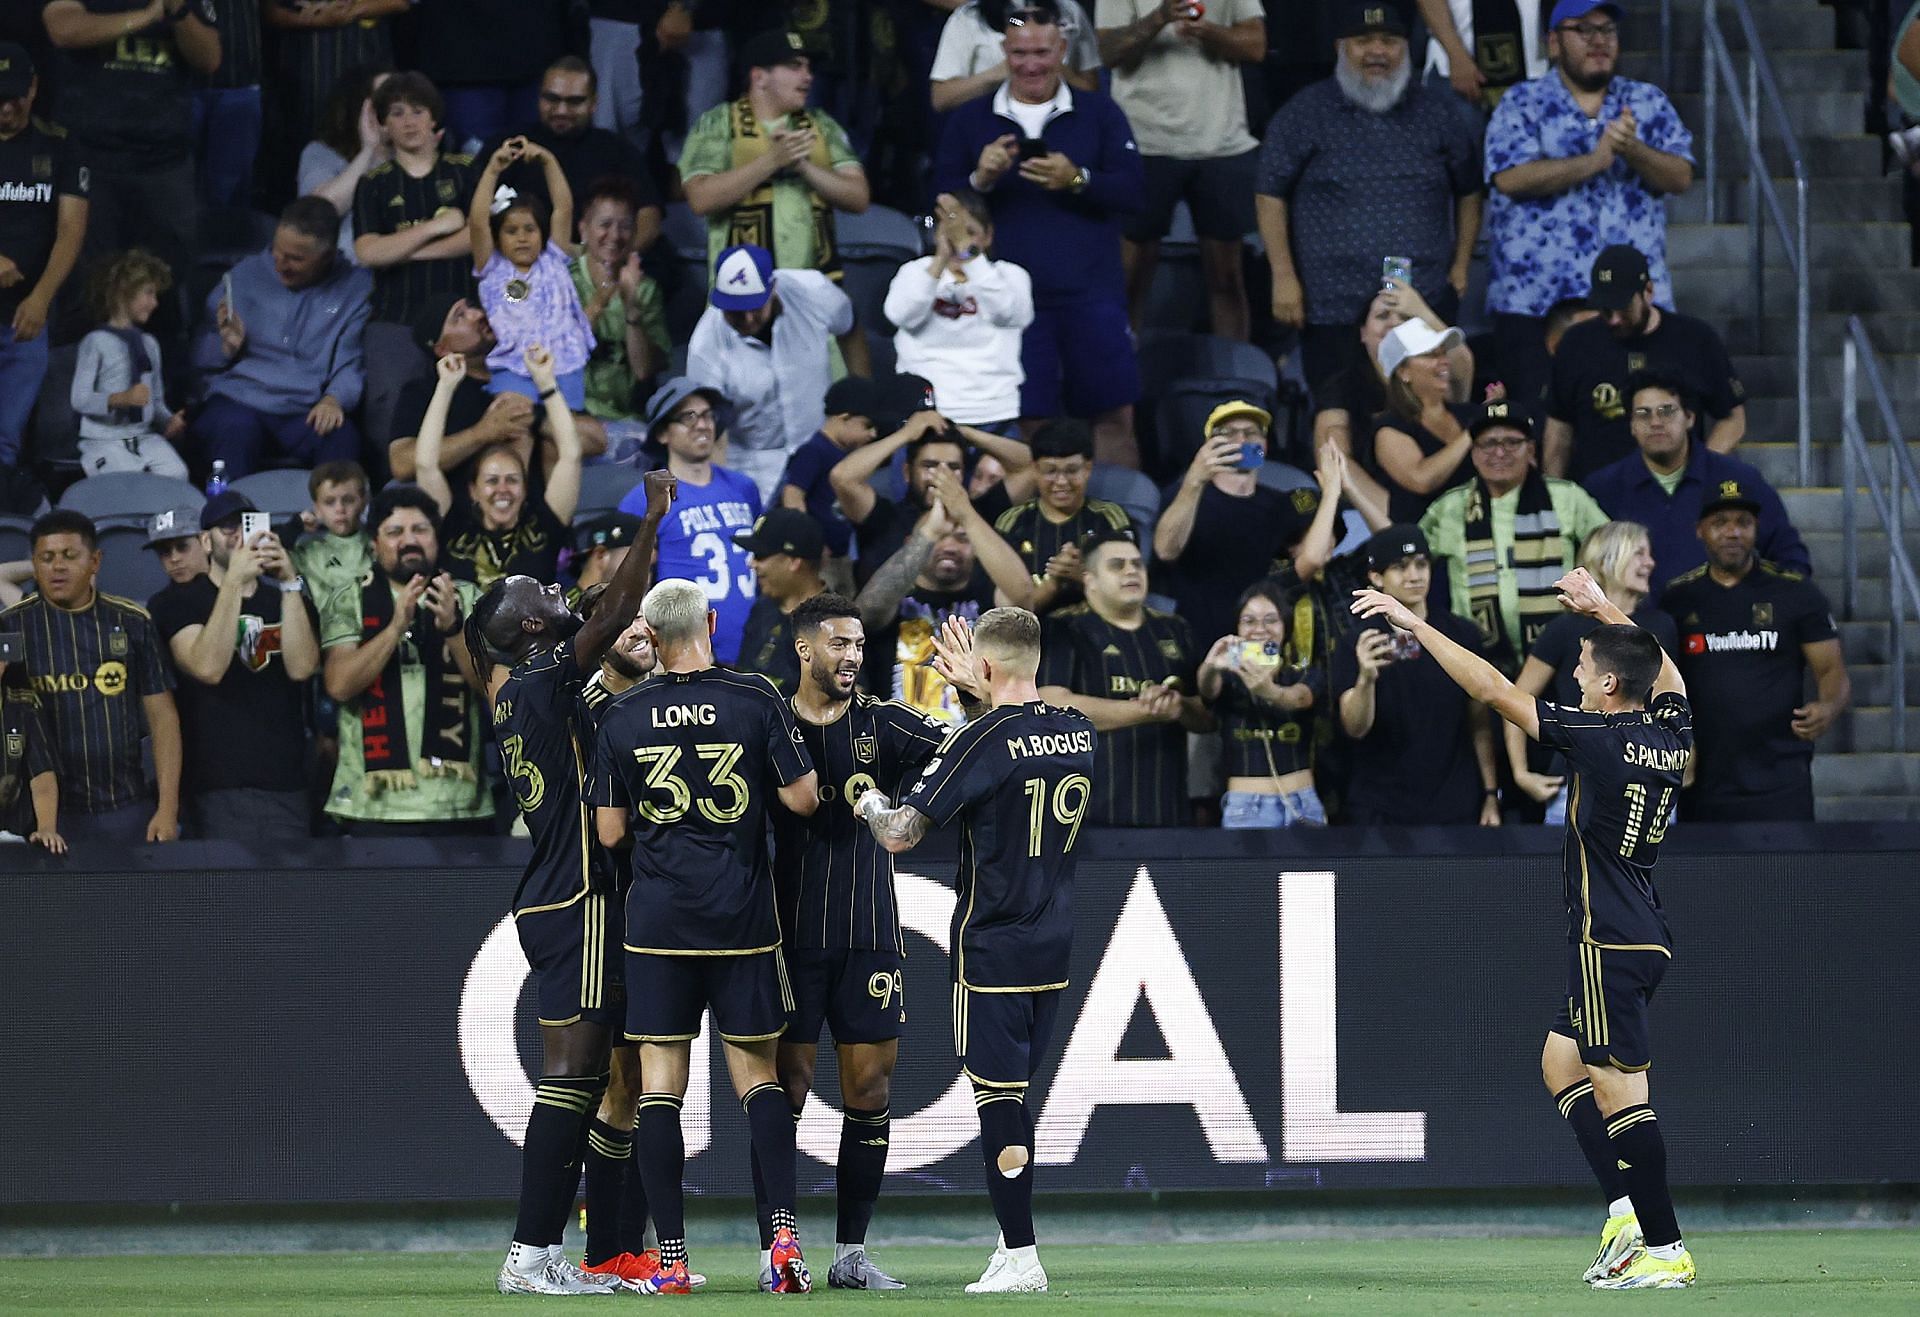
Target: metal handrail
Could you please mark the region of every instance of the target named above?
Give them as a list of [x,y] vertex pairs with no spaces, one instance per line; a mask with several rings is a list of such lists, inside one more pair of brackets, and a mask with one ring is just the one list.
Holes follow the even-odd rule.
[[[1717,103],[1722,83],[1734,105],[1745,112],[1734,115],[1745,144],[1749,171],[1750,282],[1756,333],[1764,326],[1765,229],[1762,210],[1772,218],[1795,280],[1796,331],[1795,352],[1799,484],[1811,483],[1810,344],[1809,179],[1800,145],[1747,0],[1730,0],[1746,43],[1745,107],[1740,107],[1741,83],[1719,21],[1719,0],[1702,0],[1703,48],[1704,145],[1707,224],[1716,223],[1718,210]],[[1766,164],[1761,135],[1761,115],[1763,103],[1779,133],[1794,181],[1795,213],[1791,226]]]
[[[1859,565],[1856,490],[1861,478],[1888,538],[1888,560],[1892,734],[1894,751],[1906,751],[1906,653],[1904,629],[1909,608],[1920,619],[1920,583],[1904,541],[1905,500],[1911,496],[1920,510],[1920,476],[1893,410],[1875,352],[1861,320],[1854,315],[1847,321],[1847,336],[1842,345],[1843,384],[1842,419],[1843,616],[1852,619],[1857,605]],[[1886,489],[1875,472],[1859,416],[1858,381],[1863,372],[1886,439],[1889,454]]]

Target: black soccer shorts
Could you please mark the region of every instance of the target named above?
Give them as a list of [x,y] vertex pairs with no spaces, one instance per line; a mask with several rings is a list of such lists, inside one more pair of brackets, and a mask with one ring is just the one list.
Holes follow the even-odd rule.
[[1648,1007],[1669,964],[1669,956],[1656,950],[1615,950],[1576,942],[1568,945],[1568,992],[1552,1026],[1552,1032],[1574,1039],[1585,1063],[1592,1066],[1609,1065],[1624,1071],[1643,1071],[1651,1065]]
[[816,1043],[824,1022],[836,1044],[878,1043],[899,1038],[904,1025],[903,958],[895,950],[790,948],[784,950],[794,1001],[784,1040],[791,1043]]
[[743,954],[665,954],[628,951],[626,957],[627,1010],[625,1031],[627,1039],[638,1042],[689,1041],[700,1034],[702,1011],[711,1010],[716,1031],[724,1041],[739,1043],[766,1041],[782,1035],[793,1000],[782,956],[777,949]]
[[578,901],[556,908],[517,914],[515,924],[521,947],[533,971],[540,1024],[559,1027],[582,1020],[616,1029],[624,1018],[623,985],[619,969],[624,913],[619,901],[606,893],[590,892]]
[[1024,1088],[1036,1073],[1049,1044],[1061,1004],[1062,990],[994,992],[954,985],[954,1021],[956,1050],[968,1079],[990,1088]]

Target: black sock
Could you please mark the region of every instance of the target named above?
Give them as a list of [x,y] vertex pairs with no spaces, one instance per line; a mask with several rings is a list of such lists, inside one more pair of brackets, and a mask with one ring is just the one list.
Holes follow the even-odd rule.
[[[1035,1243],[1032,1209],[1033,1187],[1033,1123],[1022,1096],[1014,1091],[976,1089],[976,1100],[981,1126],[988,1194],[1007,1249],[1026,1247]],[[1029,1159],[1016,1176],[1008,1177],[999,1166],[1000,1152],[1013,1146],[1028,1149]]]
[[618,1214],[618,1252],[631,1253],[637,1256],[646,1249],[645,1237],[650,1215],[647,1192],[636,1164],[631,1159],[623,1169]]
[[1606,1130],[1607,1123],[1601,1115],[1593,1094],[1591,1079],[1583,1079],[1554,1095],[1555,1104],[1570,1126],[1609,1204],[1629,1195],[1625,1176],[1616,1165],[1616,1158]]
[[1626,1183],[1645,1242],[1649,1248],[1676,1243],[1681,1238],[1667,1180],[1665,1145],[1652,1107],[1640,1103],[1617,1112],[1606,1123],[1618,1168]]
[[870,1110],[848,1107],[844,1109],[836,1176],[838,1207],[836,1243],[864,1244],[884,1176],[890,1141],[890,1108]]
[[596,1116],[588,1126],[585,1166],[586,1244],[584,1262],[590,1267],[626,1251],[621,1240],[621,1206],[632,1153],[632,1130],[618,1130]]
[[566,1219],[579,1179],[579,1153],[585,1128],[607,1078],[603,1076],[543,1077],[537,1086],[534,1106],[527,1125],[523,1146],[523,1170],[514,1240],[528,1245],[550,1245],[562,1242]]
[[640,1099],[633,1138],[634,1163],[644,1183],[646,1196],[661,1241],[663,1266],[667,1263],[668,1243],[677,1243],[683,1259],[685,1246],[683,1177],[685,1156],[681,1117],[682,1098],[663,1093],[645,1093]]
[[[778,1083],[764,1082],[750,1089],[741,1099],[749,1124],[753,1149],[771,1225],[778,1220],[773,1216],[783,1209],[790,1215],[794,1209],[796,1196],[795,1143],[795,1124],[792,1108]],[[765,1237],[771,1242],[770,1229]]]
[[765,1185],[757,1146],[750,1143],[749,1149],[751,1174],[756,1217],[761,1249],[765,1250],[771,1247],[774,1229],[771,1212],[767,1199]]

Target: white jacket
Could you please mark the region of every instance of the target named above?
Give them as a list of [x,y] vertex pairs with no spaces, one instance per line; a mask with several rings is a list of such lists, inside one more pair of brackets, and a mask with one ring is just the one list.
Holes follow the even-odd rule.
[[903,265],[893,278],[884,303],[885,317],[899,328],[895,338],[897,369],[925,377],[933,384],[938,410],[952,421],[974,425],[1011,420],[1020,416],[1020,387],[1025,378],[1021,359],[1022,333],[1034,318],[1031,277],[1022,266],[978,255],[964,264],[964,283],[945,272],[937,281],[932,275],[933,258],[921,258]]

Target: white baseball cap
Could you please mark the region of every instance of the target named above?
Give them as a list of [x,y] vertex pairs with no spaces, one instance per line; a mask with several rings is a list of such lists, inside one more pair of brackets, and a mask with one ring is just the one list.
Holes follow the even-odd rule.
[[1437,332],[1420,319],[1404,321],[1382,339],[1378,352],[1379,365],[1384,376],[1391,379],[1399,365],[1410,358],[1453,347],[1464,341],[1463,332],[1456,326]]

